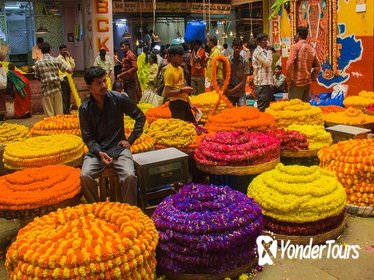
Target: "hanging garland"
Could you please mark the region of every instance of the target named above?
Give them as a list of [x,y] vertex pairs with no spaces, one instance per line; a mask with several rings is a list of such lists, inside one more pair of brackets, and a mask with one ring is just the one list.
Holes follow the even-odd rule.
[[[223,55],[218,55],[213,58],[212,63],[212,72],[211,76],[212,84],[213,89],[217,91],[219,93],[219,97],[217,101],[214,106],[213,110],[211,111],[211,115],[214,115],[222,99],[230,108],[231,103],[228,99],[224,94],[229,84],[231,75],[231,68],[230,61]],[[222,88],[220,88],[217,82],[217,65],[220,60],[223,63],[224,71],[225,76],[224,81]]]
[[106,78],[106,82],[107,88],[108,90],[112,90],[112,84],[110,76],[108,74],[104,77]]
[[78,108],[79,108],[81,104],[81,100],[79,96],[78,92],[75,86],[75,84],[72,77],[72,74],[67,74],[67,77],[70,88],[76,104]]

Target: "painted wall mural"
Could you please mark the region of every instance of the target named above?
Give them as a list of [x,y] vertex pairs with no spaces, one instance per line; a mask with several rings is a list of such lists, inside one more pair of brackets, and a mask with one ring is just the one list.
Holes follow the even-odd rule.
[[[374,12],[373,14],[374,1],[366,1],[366,5],[364,10],[360,9],[356,11],[358,3],[356,0],[313,0],[307,1],[301,0],[297,0],[292,2],[295,6],[296,16],[294,17],[283,10],[281,16],[281,38],[291,37],[294,32],[297,25],[310,25],[310,42],[316,49],[322,65],[322,70],[318,77],[317,82],[312,84],[312,94],[318,94],[324,92],[331,92],[333,86],[343,83],[349,87],[349,94],[354,95],[358,94],[361,90],[374,90],[374,64],[373,51],[374,39],[373,35],[374,25]],[[331,40],[332,33],[336,32],[335,40]],[[335,14],[329,11],[333,6],[335,10]],[[286,62],[287,58],[282,58],[282,63]],[[334,24],[333,17],[336,19]]]

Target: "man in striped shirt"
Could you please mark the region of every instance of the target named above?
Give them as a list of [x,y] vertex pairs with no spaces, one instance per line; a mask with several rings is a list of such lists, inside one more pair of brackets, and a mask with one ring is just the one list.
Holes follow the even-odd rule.
[[317,57],[316,51],[312,47],[306,40],[308,35],[308,28],[303,26],[297,27],[297,34],[295,39],[296,43],[292,46],[289,57],[287,61],[286,76],[287,82],[289,86],[289,93],[288,95],[289,99],[293,99],[298,98],[305,102],[309,102],[309,97],[310,87],[311,81],[315,81],[321,68],[320,63]]
[[254,71],[254,79],[255,91],[257,98],[257,103],[258,109],[263,113],[267,107],[269,107],[273,95],[272,92],[273,79],[272,64],[273,57],[267,34],[261,33],[256,37],[257,43],[257,47],[253,53],[252,64]]
[[44,112],[47,116],[54,116],[59,114],[63,114],[62,90],[58,71],[72,73],[72,69],[71,69],[64,63],[60,59],[50,56],[50,44],[45,42],[41,44],[41,50],[43,54],[43,57],[35,63],[35,78],[39,79],[41,83],[42,93],[42,105]]

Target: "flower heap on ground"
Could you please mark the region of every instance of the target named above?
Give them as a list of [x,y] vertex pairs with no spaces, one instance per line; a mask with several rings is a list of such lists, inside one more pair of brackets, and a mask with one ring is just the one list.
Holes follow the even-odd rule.
[[332,172],[321,168],[317,166],[308,167],[295,165],[287,166],[279,163],[275,169],[263,173],[255,178],[248,187],[248,196],[251,197],[260,204],[264,218],[264,225],[266,229],[278,234],[295,235],[311,235],[320,234],[331,230],[340,225],[344,218],[344,212],[346,201],[346,195],[343,187],[337,180]]
[[319,106],[320,110],[321,109],[323,114],[326,114],[339,112],[343,112],[347,109],[339,106],[333,105],[329,105],[327,106]]
[[65,134],[58,134],[60,135],[40,136],[34,137],[24,140],[26,141],[12,143],[7,145],[4,151],[3,159],[5,168],[19,170],[34,167],[41,167],[47,165],[62,164],[75,161],[81,158],[84,152],[82,139],[78,136]]
[[59,115],[51,117],[44,118],[44,119],[34,124],[30,131],[31,136],[42,136],[58,134],[72,134],[80,136],[81,132],[79,126],[79,121],[78,114],[73,114],[69,115]]
[[141,279],[154,279],[156,263],[155,252],[158,240],[158,235],[153,222],[138,208],[127,204],[104,202],[106,203],[85,204],[58,210],[35,220],[19,231],[16,241],[10,247],[7,252],[5,265],[10,279]]
[[[208,118],[212,113],[214,108],[220,97],[220,94],[219,94],[215,91],[211,92],[208,92],[193,96],[190,97],[191,103],[202,111],[203,115],[200,121],[201,122],[205,123],[208,119]],[[226,96],[222,95],[221,98],[219,105],[216,110],[215,114],[217,114],[228,108],[232,108],[233,107],[229,100],[228,100]]]
[[247,166],[256,165],[272,161],[278,159],[280,155],[280,141],[276,138],[266,133],[257,133],[238,131],[233,131],[229,132],[219,132],[212,136],[206,136],[199,144],[195,152],[194,157],[197,162],[204,165],[223,166]]
[[23,125],[14,124],[8,123],[4,123],[0,125],[0,146],[5,145],[6,145],[13,142],[22,141],[28,138],[29,136],[29,128]]
[[322,147],[329,146],[331,145],[333,141],[330,133],[325,130],[324,126],[320,125],[309,125],[303,124],[305,125],[294,125],[288,126],[288,128],[286,129],[298,131],[303,134],[307,136],[307,138],[309,150],[318,150],[322,148]]
[[[148,130],[149,126],[147,122],[146,122],[143,128],[143,133],[131,146],[131,152],[134,153],[138,153],[152,150],[154,149],[154,145],[155,143],[153,138],[146,134]],[[125,116],[124,118],[125,132],[126,138],[127,140],[133,130],[135,124],[135,120],[134,120],[128,116]],[[143,103],[146,104],[148,103]]]
[[169,102],[167,102],[162,105],[154,108],[148,109],[145,113],[147,121],[150,124],[158,119],[170,119],[171,117],[171,113],[169,108],[168,105]]
[[43,136],[59,134],[71,134],[79,136],[81,135],[78,114],[72,114],[68,115],[60,115],[49,117],[47,117],[40,121],[34,124],[30,131],[32,136]]
[[185,148],[195,141],[197,135],[195,127],[193,124],[178,119],[174,119],[159,119],[153,122],[150,126],[147,134],[154,139],[156,146],[163,147],[168,147]]
[[251,131],[265,131],[271,129],[275,127],[275,123],[273,117],[269,114],[260,112],[255,108],[247,106],[243,106],[241,107],[236,107],[229,109],[227,109],[216,115],[209,117],[208,121],[204,127],[209,131],[215,132],[222,131],[232,131],[236,130]]
[[357,95],[359,96],[350,96],[345,98],[343,102],[346,107],[352,107],[358,109],[363,109],[369,105],[372,104],[374,104],[374,92],[372,91],[362,91]]
[[295,151],[308,150],[308,145],[307,136],[304,134],[300,132],[295,130],[276,129],[268,132],[270,134],[276,138],[280,140],[281,144],[280,145],[281,151]]
[[274,102],[269,105],[271,106],[264,111],[273,116],[275,120],[277,127],[281,127],[285,128],[293,124],[306,124],[323,125],[324,123],[322,111],[319,107],[312,106],[308,103],[302,101],[298,99],[293,99],[289,101]]
[[369,115],[365,114],[359,109],[356,109],[351,107],[349,108],[343,112],[331,113],[324,115],[324,120],[327,122],[342,124],[353,125],[370,123],[374,123],[374,116]]
[[80,170],[72,167],[62,165],[62,166],[50,165],[38,168],[30,168],[0,177],[0,184],[1,188],[0,197],[0,211],[12,210],[13,211],[29,209],[36,209],[45,206],[54,205],[77,196],[80,192]]
[[161,270],[176,273],[202,273],[207,274],[228,272],[250,262],[256,255],[256,238],[261,234],[263,227],[261,210],[257,203],[243,194],[227,187],[197,184],[192,183],[181,188],[178,193],[163,200],[157,207],[152,217],[160,237],[157,252],[158,263]]
[[326,148],[322,149],[317,153],[320,160],[320,166],[334,172],[336,176],[345,188],[348,198],[348,203],[353,205],[362,206],[369,206],[374,207],[374,139],[355,139],[353,140],[343,141]]

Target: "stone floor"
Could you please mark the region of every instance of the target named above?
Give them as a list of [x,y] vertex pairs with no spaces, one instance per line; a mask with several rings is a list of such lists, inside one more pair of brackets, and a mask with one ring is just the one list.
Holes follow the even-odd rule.
[[[335,260],[324,256],[320,259],[313,260],[287,259],[283,259],[279,258],[280,254],[279,250],[272,266],[265,265],[263,271],[253,278],[261,280],[311,280],[319,279],[326,280],[365,280],[374,279],[374,218],[368,218],[348,216],[346,223],[346,227],[344,232],[338,240],[338,243],[344,245],[358,245],[360,246],[358,259]],[[5,231],[12,235],[12,230],[20,225],[16,223],[10,223],[0,219],[0,234]],[[9,122],[15,122],[23,124],[30,127],[36,122],[42,119],[44,115],[33,115],[31,119],[17,120],[9,120]],[[7,275],[4,266],[4,254],[0,259],[0,280],[7,279]]]

